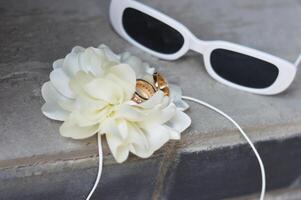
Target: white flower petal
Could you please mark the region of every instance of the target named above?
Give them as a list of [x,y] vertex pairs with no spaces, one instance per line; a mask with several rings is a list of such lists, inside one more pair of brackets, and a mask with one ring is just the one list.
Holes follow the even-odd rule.
[[107,61],[107,59],[97,51],[98,50],[92,47],[88,47],[84,52],[79,55],[79,64],[81,69],[87,73],[91,72],[93,74],[96,76],[102,76],[104,73],[104,71],[102,67]]
[[133,144],[139,145],[144,147],[142,148],[149,148],[149,145],[145,134],[141,127],[139,127],[137,123],[129,123],[128,126],[129,137],[128,140]]
[[136,83],[136,77],[135,73],[129,65],[125,64],[121,64],[111,67],[109,71],[115,75],[119,78],[129,83],[134,87],[135,87]]
[[189,106],[186,102],[182,100],[182,92],[181,88],[175,85],[171,84],[169,84],[170,90],[170,96],[174,103],[177,107],[179,109],[182,111],[188,110]]
[[68,111],[64,110],[56,103],[52,103],[54,102],[50,103],[45,103],[42,107],[41,109],[43,114],[47,117],[51,119],[61,121],[65,121],[68,117],[70,113]]
[[131,66],[131,67],[135,72],[137,78],[142,78],[146,75],[149,74],[153,74],[155,70],[152,68],[146,63],[145,63],[139,58],[135,56],[132,56],[129,52],[125,52],[120,55],[120,61],[123,63],[125,63]]
[[140,104],[137,105],[139,106],[147,109],[148,108],[152,108],[157,105],[161,103],[162,102],[164,97],[164,93],[161,91],[157,91],[150,99]]
[[124,94],[120,87],[112,81],[105,79],[96,79],[86,84],[84,88],[87,93],[92,97],[98,99],[99,99],[115,104],[123,101]]
[[181,138],[181,132],[179,132],[166,125],[163,126],[168,130],[170,138],[170,139],[175,140],[180,140]]
[[103,121],[100,125],[100,131],[101,133],[113,135],[117,137],[122,138],[122,135],[121,134],[116,120],[112,118],[107,118],[107,119]]
[[97,133],[98,129],[98,125],[89,126],[83,127],[81,127],[71,122],[67,121],[65,121],[60,128],[60,132],[62,136],[67,137],[69,137],[75,139],[84,139],[92,136]]
[[152,151],[148,148],[147,150],[143,145],[139,144],[135,143],[137,144],[132,144],[132,149],[130,149],[130,152],[137,156],[141,158],[146,158],[150,157],[153,153],[153,151]]
[[130,151],[134,154],[140,157],[147,158],[145,157],[149,157],[150,153],[150,145],[145,133],[141,127],[136,123],[129,123],[128,126],[128,141],[131,145],[131,149]]
[[116,112],[116,118],[121,118],[134,122],[145,120],[145,116],[146,118],[147,116],[144,110],[142,110],[138,107],[129,105],[130,104],[123,104],[119,106]]
[[155,72],[155,68],[151,67],[150,66],[148,63],[143,63],[143,67],[144,67],[146,73],[153,75]]
[[75,109],[76,105],[76,102],[74,101],[60,101],[56,103],[63,109],[67,111],[71,112]]
[[164,127],[166,126],[158,125],[151,125],[153,126],[144,127],[145,129],[147,139],[149,143],[150,147],[149,152],[150,150],[150,154],[149,156],[155,151],[157,150],[165,144],[170,138],[170,134],[167,128]]
[[73,77],[77,72],[81,70],[80,68],[78,56],[79,55],[81,51],[83,51],[80,47],[77,47],[73,48],[72,52],[67,55],[64,60],[63,65],[63,69],[66,74],[70,77]]
[[42,92],[42,96],[46,102],[43,106],[42,109],[43,114],[48,117],[52,119],[57,120],[63,121],[68,117],[69,113],[68,111],[63,109],[64,108],[60,106],[60,103],[71,104],[73,104],[73,100],[67,98],[58,92],[53,86],[51,82],[47,82],[43,84],[41,91]]
[[82,52],[86,49],[80,46],[76,46],[74,47],[73,47],[71,52],[74,53],[75,53],[77,54]]
[[125,161],[128,157],[129,153],[129,149],[127,145],[123,143],[123,142],[119,137],[112,134],[106,134],[106,137],[109,148],[113,156],[118,163],[121,163]]
[[172,103],[171,102],[168,106],[162,109],[161,108],[156,110],[149,116],[148,117],[148,121],[147,119],[146,123],[160,124],[163,124],[170,120],[176,114],[177,110],[176,106]]
[[177,100],[176,101],[182,98],[182,92],[181,88],[176,85],[172,84],[169,84],[170,92],[170,96],[173,100]]
[[89,126],[101,123],[106,117],[106,116],[109,112],[109,109],[105,109],[107,108],[100,110],[92,110],[84,109],[73,111],[70,116],[70,117],[74,122],[80,126]]
[[53,69],[56,69],[64,67],[63,66],[64,59],[59,59],[53,62]]
[[79,71],[75,76],[75,77],[70,80],[69,85],[69,86],[73,93],[80,97],[87,97],[87,94],[84,89],[84,86],[93,80],[94,77],[90,74],[86,73],[82,71]]
[[103,122],[100,127],[100,130],[102,133],[114,135],[121,138],[121,139],[126,140],[128,136],[128,125],[126,121],[127,120],[119,119],[114,119],[110,118],[112,119],[108,119]]
[[135,73],[138,78],[142,78],[145,74],[145,71],[142,61],[138,58],[134,56],[131,56],[131,54],[127,52],[126,52],[122,54],[121,55],[121,59],[120,57],[121,62],[128,64],[135,72]]
[[70,78],[65,74],[63,70],[59,68],[54,70],[50,73],[50,80],[53,85],[60,93],[69,98],[73,98],[75,97],[73,92],[71,90],[69,86],[69,84]]
[[108,74],[106,77],[106,79],[111,81],[113,82],[120,87],[120,89],[124,92],[122,92],[124,97],[124,101],[128,101],[131,100],[135,91],[135,86],[121,79],[115,75],[113,74]]
[[100,44],[102,45],[99,45],[98,49],[102,50],[103,51],[105,56],[111,61],[118,63],[119,63],[119,56],[117,55],[113,52],[112,51],[112,50],[105,45],[104,44]]
[[129,149],[127,145],[122,145],[118,147],[116,151],[115,158],[118,163],[121,163],[125,161],[125,159],[126,161],[129,155]]
[[68,101],[72,102],[74,100],[66,97],[62,94],[57,91],[54,87],[50,81],[48,81],[43,84],[41,91],[43,99],[47,102],[53,102]]
[[182,100],[177,100],[179,101],[173,101],[177,108],[181,111],[186,111],[189,107],[189,106],[186,102]]
[[153,86],[155,83],[153,76],[154,75],[148,75],[150,74],[146,75],[142,78],[142,79],[152,84]]
[[106,102],[101,100],[85,97],[87,96],[81,96],[77,98],[76,103],[77,107],[79,110],[92,112],[95,111],[99,111],[106,107],[109,104]]
[[186,129],[191,125],[191,119],[188,115],[183,112],[178,110],[173,118],[171,119],[167,122],[165,124],[171,128],[177,131],[178,132],[182,132]]
[[118,127],[119,132],[122,138],[125,139],[128,137],[128,125],[126,121],[127,120],[118,119],[120,120],[116,120],[116,124]]

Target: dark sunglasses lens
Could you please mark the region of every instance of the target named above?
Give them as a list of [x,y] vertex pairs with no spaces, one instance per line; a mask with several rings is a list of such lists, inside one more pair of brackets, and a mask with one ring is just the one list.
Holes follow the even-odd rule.
[[137,42],[142,45],[154,51],[161,53],[167,54],[171,54],[175,53],[180,50],[184,43],[184,39],[182,35],[178,31],[166,24],[142,12],[132,8],[126,8],[124,11],[122,20],[124,28],[128,35]]
[[279,72],[276,66],[268,62],[249,56],[243,54],[228,50],[222,49],[215,49],[211,54],[210,60],[213,70],[220,76],[225,79],[233,83],[247,87],[259,89],[265,88],[271,86],[277,78]]

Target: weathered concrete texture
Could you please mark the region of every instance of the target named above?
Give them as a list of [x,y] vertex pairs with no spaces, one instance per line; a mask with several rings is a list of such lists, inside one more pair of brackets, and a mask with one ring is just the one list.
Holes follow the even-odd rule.
[[[115,34],[110,27],[108,19],[108,1],[91,1],[87,2],[66,0],[62,2],[52,2],[44,1],[34,2],[30,1],[0,1],[1,66],[0,105],[1,103],[0,122],[1,131],[0,140],[0,166],[11,166],[21,159],[37,162],[45,155],[58,155],[64,153],[72,157],[81,157],[96,153],[95,138],[83,141],[76,141],[63,138],[58,134],[59,123],[51,121],[42,116],[40,109],[43,103],[40,93],[40,88],[43,82],[48,80],[48,74],[51,69],[51,64],[54,60],[63,56],[75,45],[91,46],[105,43],[112,47],[117,52],[129,50],[156,65],[168,78],[172,82],[179,84],[184,90],[184,94],[201,98],[219,107],[235,118],[246,129],[256,129],[270,127],[269,131],[255,132],[253,138],[260,139],[266,137],[273,136],[274,129],[282,129],[283,134],[293,134],[300,132],[301,110],[299,99],[301,95],[301,88],[300,71],[297,75],[296,80],[286,93],[273,97],[268,97],[249,94],[224,86],[211,79],[204,69],[200,55],[189,55],[175,62],[161,61],[144,53],[128,44]],[[252,3],[233,0],[217,4],[209,1],[181,1],[176,4],[168,1],[144,1],[177,18],[194,31],[196,35],[206,39],[229,39],[225,33],[230,30],[234,37],[239,37],[236,41],[242,44],[247,44],[253,42],[252,46],[257,47],[265,46],[269,52],[278,51],[283,58],[292,58],[297,56],[301,47],[299,37],[301,30],[297,18],[301,19],[299,1],[295,1],[285,4],[278,1],[269,4],[259,1]],[[213,141],[217,144],[223,143],[225,129],[233,135],[232,126],[207,109],[192,105],[189,115],[193,118],[192,132],[184,134],[182,144],[188,144],[187,140],[196,136],[195,142],[203,141],[204,136],[210,144],[210,138],[219,139]],[[291,133],[286,133],[287,126],[295,125],[299,131]],[[279,41],[286,41],[286,45],[279,46]],[[238,136],[231,141],[237,142],[241,141]],[[258,38],[258,32],[262,32],[264,27],[264,33]],[[279,13],[280,7],[284,12]],[[278,16],[276,20],[272,14]],[[284,26],[292,28],[278,28]]]
[[[235,146],[207,151],[188,153],[182,153],[177,161],[172,161],[166,180],[163,183],[163,189],[160,195],[154,195],[153,192],[160,192],[155,188],[161,163],[161,159],[145,160],[141,160],[137,162],[128,162],[121,165],[117,164],[105,166],[100,184],[95,194],[92,199],[116,200],[137,199],[151,199],[155,196],[159,197],[154,199],[221,199],[234,197],[258,192],[260,188],[260,173],[256,159],[253,153],[247,145],[239,145]],[[97,163],[96,157],[92,163],[90,159],[86,159],[75,161],[63,161],[56,164],[47,163],[29,167],[25,167],[18,169],[2,170],[0,173],[1,180],[0,189],[0,198],[6,200],[12,200],[23,199],[27,200],[38,199],[83,199],[88,193],[94,183]],[[282,141],[274,141],[260,142],[256,146],[261,154],[266,165],[268,190],[272,191],[279,188],[287,188],[295,191],[294,195],[286,190],[270,192],[267,199],[299,199],[301,185],[300,181],[301,167],[301,151],[298,147],[300,146],[301,138],[293,138]],[[257,199],[258,196],[242,197],[238,199]]]
[[[112,31],[111,30],[108,23],[107,12],[108,2],[94,1],[85,2],[80,1],[69,1],[59,2],[41,1],[37,2],[27,1],[1,1],[0,6],[1,10],[0,15],[0,46],[1,63],[0,66],[0,103],[1,107],[0,122],[1,131],[0,138],[2,149],[0,151],[0,166],[11,166],[15,164],[14,160],[18,160],[25,158],[33,162],[37,162],[42,159],[45,154],[53,156],[63,154],[73,155],[79,157],[90,155],[96,153],[95,138],[83,141],[76,141],[63,138],[58,134],[59,123],[54,122],[46,118],[41,114],[40,109],[43,103],[41,96],[40,89],[43,82],[49,80],[48,76],[51,69],[51,64],[54,60],[66,55],[74,45],[94,46],[106,41],[114,46],[116,39],[112,38],[111,34],[104,34]],[[23,159],[22,163],[28,163]]]
[[[64,171],[53,173],[47,173],[43,174],[17,178],[7,179],[1,181],[0,190],[0,199],[3,200],[36,200],[34,199],[53,200],[63,199],[66,200],[81,200],[85,198],[94,184],[95,176],[97,168],[77,168],[73,169],[67,169]],[[149,160],[147,161],[139,162],[121,165],[108,165],[104,168],[101,182],[94,195],[91,199],[114,200],[146,200],[151,198],[155,185],[155,181],[159,168],[159,160]]]
[[[0,5],[0,168],[0,181],[6,180],[6,197],[17,198],[17,193],[12,188],[16,186],[20,192],[37,188],[36,196],[27,197],[34,199],[46,198],[57,197],[71,191],[72,187],[77,188],[69,178],[73,177],[84,182],[85,189],[74,190],[74,198],[86,193],[97,171],[91,169],[89,181],[83,172],[96,165],[89,163],[75,173],[69,165],[63,170],[38,176],[25,175],[24,167],[34,175],[44,163],[70,162],[74,159],[87,159],[97,154],[96,137],[85,140],[77,141],[61,137],[58,132],[60,123],[49,120],[41,114],[40,109],[43,103],[40,91],[41,84],[47,80],[53,61],[66,55],[74,45],[95,46],[104,43],[108,45],[116,52],[129,51],[158,67],[158,70],[165,74],[170,82],[180,85],[184,89],[184,94],[194,96],[211,103],[225,111],[240,123],[254,141],[281,140],[298,136],[301,131],[301,72],[299,71],[293,84],[287,91],[279,95],[270,97],[250,94],[227,87],[210,78],[204,67],[201,55],[190,53],[176,61],[164,61],[148,55],[124,41],[111,29],[108,19],[108,11],[109,1],[95,0],[65,0],[61,1],[33,0],[1,0]],[[213,1],[207,0],[176,1],[160,1],[142,0],[147,4],[159,9],[181,21],[199,37],[207,40],[222,39],[254,47],[293,61],[301,51],[301,5],[300,0],[284,1],[280,0],[268,1],[256,0],[252,1],[244,0]],[[190,129],[186,131],[177,146],[177,152],[182,153],[181,159],[193,159],[190,163],[198,162],[204,158],[208,165],[204,166],[209,171],[215,164],[222,168],[227,162],[222,163],[215,157],[221,154],[209,153],[213,149],[219,149],[223,146],[235,145],[245,143],[232,125],[208,109],[191,104],[191,109],[187,112],[192,118],[193,123]],[[286,152],[290,149],[291,160],[298,160],[299,150],[286,145],[279,147],[271,144],[271,153],[275,147],[279,152]],[[133,190],[119,191],[118,184],[126,185],[127,181],[112,183],[109,179],[119,180],[117,171],[115,177],[109,177],[106,184],[124,194],[130,193],[134,195]],[[166,146],[150,159],[161,159],[163,152],[171,151],[170,147]],[[242,163],[243,155],[228,149],[228,153],[234,152],[232,159],[237,158],[236,164]],[[114,163],[105,145],[105,166]],[[281,180],[289,180],[280,173],[277,179],[273,179],[276,185],[282,186]],[[211,164],[203,153],[197,154],[192,152],[207,151],[212,158]],[[134,169],[138,175],[144,173],[146,166]],[[47,174],[52,174],[56,177],[52,184]],[[291,166],[281,163],[285,172]],[[106,192],[100,190],[98,196],[106,196]],[[268,157],[273,161],[273,154],[267,153]],[[132,157],[133,165],[139,159]],[[246,162],[253,163],[254,160],[246,158]],[[142,160],[141,163],[149,163],[154,161]],[[247,156],[252,154],[245,148]],[[70,188],[60,189],[67,186],[70,182]],[[14,174],[14,169],[19,169],[18,173]],[[268,171],[275,173],[269,166]],[[157,184],[157,190],[163,187]],[[137,197],[143,194],[138,191]],[[142,192],[148,189],[140,188]],[[184,188],[189,190],[188,184]]]
[[125,45],[121,43],[123,41],[112,35],[112,31],[109,24],[108,17],[108,12],[109,1],[94,0],[90,1],[74,0],[76,1],[69,0],[53,2],[49,1],[37,1],[27,0],[19,2],[18,0],[0,1],[1,13],[1,25],[0,29],[1,47],[0,54],[2,63],[16,63],[32,61],[39,61],[49,63],[65,55],[70,51],[73,46],[78,45],[88,46],[97,45],[104,42],[114,47],[123,49]]
[[[271,191],[266,193],[265,200],[299,200],[301,195],[301,191],[299,187],[299,189],[289,189],[285,188],[287,189],[282,189]],[[245,196],[234,198],[227,198],[227,200],[258,200],[258,195],[247,195],[249,196]]]
[[[164,184],[165,187],[163,196],[167,199],[179,200],[186,199],[192,200],[207,199],[223,199],[252,193],[259,192],[261,188],[261,176],[258,162],[251,148],[247,145],[237,145],[239,146],[228,147],[207,151],[184,153],[180,154],[179,161],[174,162],[174,167],[170,168],[168,175]],[[301,137],[281,141],[270,140],[272,141],[261,142],[256,145],[265,165],[267,180],[267,190],[272,190],[287,187],[301,187],[300,181],[301,167],[301,148],[300,150]]]
[[159,166],[160,162],[157,160],[149,160],[147,161],[141,161],[137,163],[127,164],[124,166],[117,164],[110,168],[105,168],[101,182],[98,189],[93,197],[93,199],[121,200],[150,200],[154,191],[157,177],[157,175],[159,172]]

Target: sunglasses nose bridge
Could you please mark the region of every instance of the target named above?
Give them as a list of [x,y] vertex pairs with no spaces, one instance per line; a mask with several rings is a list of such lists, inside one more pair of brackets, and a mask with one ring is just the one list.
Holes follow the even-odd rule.
[[196,36],[192,35],[190,38],[189,45],[190,49],[197,52],[201,54],[204,54],[206,50],[206,46],[207,46],[205,41],[203,41],[197,38]]

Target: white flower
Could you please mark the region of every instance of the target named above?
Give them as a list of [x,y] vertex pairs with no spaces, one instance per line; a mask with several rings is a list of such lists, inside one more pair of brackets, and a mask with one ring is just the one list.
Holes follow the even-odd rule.
[[50,74],[50,81],[45,83],[42,87],[42,95],[46,102],[42,108],[42,112],[48,117],[55,120],[65,121],[60,128],[60,132],[62,136],[78,139],[87,138],[97,133],[105,134],[110,149],[117,162],[122,162],[126,160],[130,152],[140,157],[146,158],[150,156],[170,139],[180,139],[180,133],[186,129],[191,123],[190,118],[182,111],[187,108],[187,104],[180,99],[181,92],[179,88],[171,87],[171,97],[166,96],[160,91],[156,92],[150,99],[140,104],[138,104],[131,100],[135,91],[136,83],[136,78],[148,78],[155,70],[139,59],[127,53],[116,55],[109,49],[106,46],[102,45],[97,48],[92,47],[85,49],[81,47],[74,47],[71,52],[63,59],[59,59],[53,63],[53,70]]

